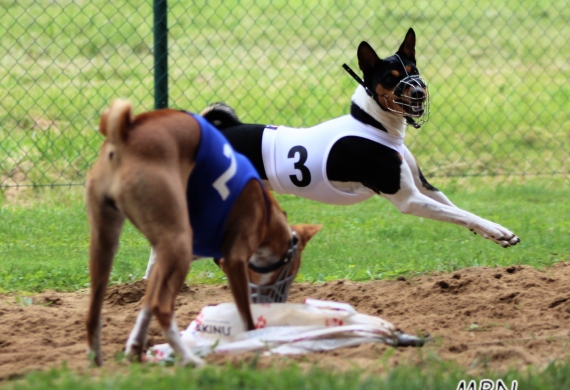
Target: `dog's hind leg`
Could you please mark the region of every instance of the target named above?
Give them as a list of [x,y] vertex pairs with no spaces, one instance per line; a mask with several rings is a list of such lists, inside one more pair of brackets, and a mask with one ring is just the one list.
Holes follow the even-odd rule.
[[165,338],[169,344],[173,347],[176,353],[181,357],[180,362],[181,366],[185,366],[190,363],[194,364],[196,366],[201,366],[205,364],[205,361],[191,352],[191,350],[183,343],[181,335],[178,329],[174,314],[170,322],[170,328],[164,332]]
[[[149,305],[143,305],[137,317],[137,320],[128,340],[125,349],[126,356],[131,360],[136,357],[140,358],[144,347],[146,343],[146,338],[152,315],[151,309]],[[197,366],[204,364],[203,360],[195,356],[183,343],[174,318],[174,310],[171,318],[170,325],[165,331],[163,326],[163,331],[167,342],[173,347],[175,352],[181,356],[181,365],[192,363]],[[150,254],[151,262],[150,260],[145,277],[145,279],[149,279],[157,257],[157,254],[153,247]]]
[[114,205],[112,201],[96,194],[95,184],[88,179],[87,190],[87,212],[90,228],[89,268],[90,274],[90,303],[86,319],[88,350],[89,357],[97,366],[101,366],[103,361],[101,346],[101,310],[114,256],[119,244],[119,238],[124,222],[124,216]]
[[130,356],[141,355],[145,340],[151,313],[155,315],[163,330],[164,336],[177,355],[181,356],[181,364],[185,365],[191,363],[198,365],[204,364],[203,360],[193,354],[189,348],[182,342],[174,316],[174,305],[175,299],[183,284],[188,271],[190,262],[192,258],[191,233],[189,225],[187,231],[161,237],[160,241],[153,246],[156,251],[156,264],[150,278],[144,303],[136,325],[129,339],[135,341]]
[[174,317],[174,307],[175,299],[183,284],[192,259],[192,234],[185,195],[185,185],[178,175],[173,175],[171,171],[154,170],[154,176],[147,171],[142,181],[137,174],[136,188],[130,188],[129,201],[124,202],[125,212],[136,227],[147,237],[156,255],[156,261],[151,273],[146,293],[137,322],[130,335],[126,348],[127,356],[131,359],[141,356],[145,344],[150,316],[155,315],[169,343],[176,353],[181,355],[183,365],[192,362],[198,365],[204,362],[192,353],[189,348],[183,344],[179,336],[173,336],[173,329],[177,329]]
[[152,318],[152,314],[150,309],[147,305],[143,305],[137,316],[136,322],[127,340],[125,348],[125,354],[129,360],[133,360],[135,358],[141,360],[143,349],[146,343],[148,329]]

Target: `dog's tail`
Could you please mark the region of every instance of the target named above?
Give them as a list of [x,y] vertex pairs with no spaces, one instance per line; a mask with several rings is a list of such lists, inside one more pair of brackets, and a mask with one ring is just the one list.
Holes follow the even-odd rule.
[[99,131],[110,141],[114,143],[119,143],[127,140],[129,128],[132,122],[132,106],[129,101],[117,99],[111,105],[102,115],[99,125]]
[[243,124],[239,119],[236,113],[233,108],[226,104],[221,102],[216,102],[206,107],[200,114],[204,118],[218,129],[223,130],[227,128]]

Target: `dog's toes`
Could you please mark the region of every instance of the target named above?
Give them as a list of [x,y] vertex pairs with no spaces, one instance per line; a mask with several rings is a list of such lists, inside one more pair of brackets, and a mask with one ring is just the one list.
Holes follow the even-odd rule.
[[516,236],[512,235],[514,236],[509,240],[510,245],[515,245],[521,242],[520,238]]
[[513,235],[509,238],[504,238],[498,242],[502,247],[507,248],[516,245],[520,242],[520,238],[514,235]]

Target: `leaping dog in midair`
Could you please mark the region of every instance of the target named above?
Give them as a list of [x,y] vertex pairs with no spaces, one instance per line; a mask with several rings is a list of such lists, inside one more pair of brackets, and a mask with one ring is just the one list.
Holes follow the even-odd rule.
[[331,120],[310,128],[299,129],[286,127],[242,123],[232,108],[222,103],[216,103],[203,110],[202,115],[223,132],[234,148],[249,158],[265,183],[277,193],[286,193],[325,203],[343,205],[364,201],[374,195],[380,195],[392,202],[402,213],[460,225],[504,247],[516,245],[521,240],[508,229],[457,207],[440,191],[426,181],[413,155],[404,144],[406,125],[419,127],[429,116],[429,94],[426,82],[420,77],[415,54],[416,35],[410,28],[395,55],[380,59],[368,43],[363,42],[358,46],[357,57],[363,80],[351,72],[360,84],[353,95],[350,114]]

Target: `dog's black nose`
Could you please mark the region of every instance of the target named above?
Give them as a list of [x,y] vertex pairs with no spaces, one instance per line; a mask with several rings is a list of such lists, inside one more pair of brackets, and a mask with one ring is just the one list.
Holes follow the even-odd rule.
[[414,87],[410,93],[410,97],[415,100],[420,100],[424,99],[426,95],[424,90],[421,88],[416,87],[415,89]]

